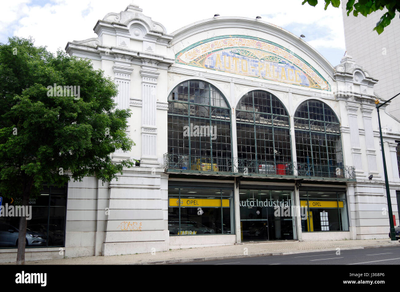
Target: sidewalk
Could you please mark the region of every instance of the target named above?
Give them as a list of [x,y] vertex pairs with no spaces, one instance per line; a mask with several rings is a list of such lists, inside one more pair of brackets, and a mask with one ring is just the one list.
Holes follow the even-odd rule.
[[106,257],[102,256],[98,256],[36,261],[27,261],[26,265],[131,265],[158,264],[179,263],[193,261],[201,261],[243,257],[250,256],[270,256],[297,253],[324,251],[329,251],[336,252],[339,247],[341,250],[371,248],[400,245],[398,241],[392,242],[388,239],[377,239],[375,240],[354,240],[332,241],[310,241],[304,242],[294,241],[252,242],[235,245],[187,249],[173,250],[162,252],[156,252],[153,254],[140,254],[132,255],[110,256]]

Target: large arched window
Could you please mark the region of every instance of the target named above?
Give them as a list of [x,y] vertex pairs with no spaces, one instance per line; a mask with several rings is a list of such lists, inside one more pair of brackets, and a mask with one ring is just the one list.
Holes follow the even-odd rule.
[[196,80],[184,81],[176,87],[174,89],[169,96],[168,129],[168,169],[188,171],[211,171],[215,172],[224,171],[232,172],[231,130],[230,109],[222,93],[215,87],[207,82]]
[[336,177],[343,177],[344,173],[340,126],[339,120],[331,108],[323,102],[316,100],[307,100],[300,105],[297,110],[294,117],[296,146],[298,173],[299,176]]
[[271,93],[263,91],[252,91],[243,96],[238,105],[236,113],[238,152],[238,164],[240,172],[244,172],[264,174],[277,174],[279,175],[292,174],[292,158],[290,134],[289,116],[287,110],[279,99]]

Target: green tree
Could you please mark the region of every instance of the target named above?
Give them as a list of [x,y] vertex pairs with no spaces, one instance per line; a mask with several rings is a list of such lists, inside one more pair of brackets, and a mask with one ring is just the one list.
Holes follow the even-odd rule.
[[[357,17],[359,13],[366,17],[370,14],[377,11],[386,9],[386,12],[382,16],[374,29],[379,35],[384,31],[385,27],[389,26],[391,22],[394,18],[396,14],[396,12],[400,12],[400,1],[396,0],[358,0],[356,3],[356,0],[348,0],[346,6],[347,15],[349,16],[352,11],[353,15]],[[325,11],[331,3],[336,8],[340,7],[341,0],[325,0]],[[302,4],[308,3],[312,6],[316,6],[318,4],[318,0],[304,0]]]
[[[35,47],[32,39],[9,38],[8,44],[0,44],[0,194],[4,197],[19,198],[23,206],[29,205],[29,199],[39,195],[44,184],[62,186],[71,180],[80,181],[87,176],[95,176],[105,182],[114,179],[118,173],[122,174],[123,168],[133,166],[134,162],[128,160],[113,162],[110,156],[117,148],[128,152],[134,144],[126,135],[127,121],[130,111],[116,109],[112,98],[117,95],[117,88],[111,79],[105,77],[102,71],[94,69],[89,61],[71,57],[60,51],[55,56],[42,47]],[[17,264],[25,264],[25,241],[27,222],[26,217],[20,217]]]

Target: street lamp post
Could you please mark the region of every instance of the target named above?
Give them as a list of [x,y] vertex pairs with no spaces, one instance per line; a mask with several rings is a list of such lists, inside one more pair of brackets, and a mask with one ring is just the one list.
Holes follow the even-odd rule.
[[387,198],[388,208],[390,227],[390,237],[392,241],[396,241],[396,237],[393,218],[392,211],[392,206],[391,201],[389,184],[387,171],[385,155],[383,140],[381,125],[379,108],[389,102],[400,94],[399,92],[398,94],[393,97],[382,104],[379,104],[379,100],[375,100],[377,111],[378,116],[379,128],[380,136],[382,153],[383,165],[384,174],[385,178],[386,192]]

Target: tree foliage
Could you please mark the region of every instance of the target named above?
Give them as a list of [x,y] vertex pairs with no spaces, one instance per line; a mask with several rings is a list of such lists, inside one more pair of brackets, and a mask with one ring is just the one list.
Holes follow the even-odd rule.
[[[104,181],[110,181],[116,177],[117,173],[122,173],[123,168],[133,166],[133,162],[129,160],[114,163],[109,155],[117,149],[129,151],[134,143],[126,136],[127,120],[130,115],[130,111],[116,109],[113,97],[117,95],[117,87],[111,79],[105,78],[102,71],[94,70],[90,61],[71,57],[60,51],[55,56],[42,47],[36,47],[31,39],[10,38],[8,44],[0,44],[0,194],[4,197],[22,198],[22,204],[28,204],[29,198],[39,195],[44,184],[62,186],[70,180],[81,180],[87,176],[94,176]],[[21,234],[21,228],[27,227],[20,224],[20,238],[24,239]]]
[[[385,27],[389,26],[391,22],[394,18],[396,14],[396,12],[400,12],[400,1],[396,0],[348,0],[346,6],[347,15],[349,16],[352,11],[353,15],[357,17],[359,13],[360,14],[366,17],[372,13],[377,11],[381,11],[385,9],[387,10],[382,16],[379,21],[376,25],[374,29],[379,35],[384,31]],[[325,11],[331,3],[333,7],[339,8],[341,1],[339,0],[325,0]],[[304,0],[302,4],[308,3],[312,6],[316,6],[318,4],[318,0]]]

